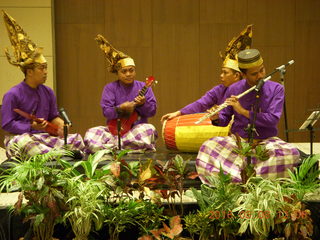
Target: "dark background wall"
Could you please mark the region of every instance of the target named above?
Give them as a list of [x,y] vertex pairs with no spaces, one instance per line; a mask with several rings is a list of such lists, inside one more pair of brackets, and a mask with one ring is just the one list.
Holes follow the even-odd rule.
[[[73,131],[83,134],[88,128],[106,124],[99,105],[103,86],[107,83],[116,80],[116,76],[106,72],[107,61],[94,39],[97,34],[102,34],[118,49],[130,55],[136,62],[138,80],[143,80],[152,74],[160,82],[153,89],[157,98],[158,104],[157,115],[149,121],[155,125],[161,135],[161,127],[160,119],[163,114],[177,110],[197,99],[219,82],[220,69],[222,61],[219,56],[219,51],[224,51],[228,42],[249,24],[253,24],[253,46],[262,52],[268,74],[275,68],[293,59],[295,63],[286,69],[285,82],[288,123],[290,129],[297,129],[309,114],[309,110],[320,106],[319,62],[320,48],[319,42],[320,32],[320,0],[258,0],[136,0],[54,0],[57,92],[59,106],[66,108],[74,124]],[[291,142],[309,142],[308,134],[300,132],[290,132],[289,137]],[[279,136],[285,138],[283,118],[279,125]],[[281,78],[277,72],[271,80],[277,81]],[[164,144],[160,138],[159,145]]]

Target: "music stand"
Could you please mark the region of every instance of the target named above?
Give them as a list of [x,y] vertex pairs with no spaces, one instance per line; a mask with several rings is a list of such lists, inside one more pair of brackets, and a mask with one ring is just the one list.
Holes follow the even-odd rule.
[[306,129],[310,131],[310,155],[313,155],[313,137],[314,131],[313,127],[316,122],[320,119],[320,111],[313,111],[310,115],[300,127],[299,130],[306,130]]

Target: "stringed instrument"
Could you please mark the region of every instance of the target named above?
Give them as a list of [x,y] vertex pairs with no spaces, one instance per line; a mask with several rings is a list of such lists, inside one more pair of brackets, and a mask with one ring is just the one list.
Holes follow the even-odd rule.
[[[120,118],[109,120],[107,123],[109,130],[114,136],[118,135],[118,120],[120,120],[120,136],[122,136],[128,132],[132,127],[132,126],[138,119],[138,114],[135,110],[128,118]],[[144,96],[148,88],[152,86],[156,82],[153,76],[149,76],[146,80],[145,86],[139,91],[138,96]]]
[[62,136],[62,132],[60,128],[56,125],[49,122],[49,121],[37,118],[35,115],[27,113],[19,109],[16,108],[12,110],[17,113],[23,117],[30,120],[34,121],[38,123],[41,123],[46,122],[47,124],[47,125],[44,130],[51,135],[56,136]]

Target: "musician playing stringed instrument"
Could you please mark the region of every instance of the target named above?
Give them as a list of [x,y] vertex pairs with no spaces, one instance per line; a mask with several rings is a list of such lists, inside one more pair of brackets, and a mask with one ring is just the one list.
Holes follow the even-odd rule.
[[100,126],[89,129],[86,133],[84,139],[87,149],[87,153],[93,153],[101,149],[114,148],[118,148],[117,119],[121,119],[121,129],[120,133],[121,139],[121,148],[126,149],[132,149],[141,152],[148,150],[155,151],[155,141],[157,137],[157,133],[154,126],[148,123],[148,118],[155,115],[157,106],[155,97],[152,90],[149,86],[154,79],[149,77],[146,83],[135,80],[136,74],[136,70],[134,62],[132,58],[119,51],[112,47],[110,43],[102,36],[98,35],[96,39],[99,45],[106,55],[106,57],[110,64],[109,69],[110,72],[117,74],[117,80],[108,84],[104,87],[100,104],[102,109],[103,114],[107,120],[107,126]]
[[[7,156],[11,157],[17,154],[16,149],[12,148],[16,144],[20,146],[27,155],[31,156],[37,154],[47,153],[54,148],[61,148],[66,146],[63,138],[57,136],[62,136],[64,122],[59,116],[56,100],[53,90],[44,84],[47,78],[47,62],[40,48],[36,46],[12,17],[5,12],[3,12],[5,22],[12,45],[15,51],[15,60],[12,59],[8,52],[6,53],[9,63],[19,68],[23,72],[25,76],[24,80],[10,89],[3,97],[1,112],[2,116],[2,129],[9,133],[5,137],[4,143],[6,147]],[[69,150],[82,150],[84,147],[83,138],[78,134],[68,134],[67,146]]]

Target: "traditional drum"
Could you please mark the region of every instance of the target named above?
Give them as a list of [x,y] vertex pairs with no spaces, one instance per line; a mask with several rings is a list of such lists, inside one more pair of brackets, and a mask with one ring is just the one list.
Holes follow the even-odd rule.
[[182,151],[183,152],[198,152],[200,147],[204,141],[216,136],[227,136],[230,130],[230,126],[225,127],[221,127],[213,126],[210,119],[207,119],[198,124],[195,124],[195,122],[208,113],[198,113],[194,114],[183,115],[164,122],[162,130],[162,136],[167,148],[169,149]]

